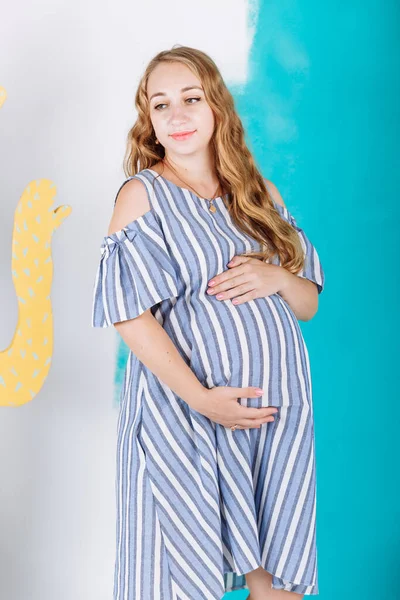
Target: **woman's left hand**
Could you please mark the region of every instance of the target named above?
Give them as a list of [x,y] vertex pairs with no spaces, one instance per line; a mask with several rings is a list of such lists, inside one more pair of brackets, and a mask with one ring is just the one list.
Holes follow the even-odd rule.
[[232,299],[233,304],[240,304],[256,298],[265,297],[280,292],[284,285],[288,272],[280,266],[267,263],[256,258],[239,255],[234,257],[228,264],[229,269],[212,278],[209,282],[208,294],[215,295],[218,300]]

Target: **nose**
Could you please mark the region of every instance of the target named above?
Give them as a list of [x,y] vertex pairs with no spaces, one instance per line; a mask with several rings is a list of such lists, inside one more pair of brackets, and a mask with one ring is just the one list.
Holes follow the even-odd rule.
[[180,124],[185,122],[187,117],[186,116],[186,107],[178,105],[179,106],[173,106],[172,105],[169,117],[170,115],[170,120],[171,124]]

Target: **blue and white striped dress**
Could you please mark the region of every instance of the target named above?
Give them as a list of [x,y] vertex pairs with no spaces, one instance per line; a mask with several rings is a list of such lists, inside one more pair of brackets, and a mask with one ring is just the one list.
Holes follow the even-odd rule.
[[[117,322],[134,318],[149,309],[166,331],[180,353],[204,386],[257,386],[264,389],[263,397],[238,399],[244,406],[278,406],[274,421],[257,428],[232,431],[195,411],[129,352],[124,379],[117,429],[116,491],[117,511],[114,600],[220,600],[226,591],[247,588],[245,574],[261,565],[272,574],[272,587],[304,594],[318,594],[316,535],[316,480],[311,376],[308,353],[297,318],[288,303],[278,293],[234,306],[231,300],[220,301],[206,293],[209,279],[225,270],[233,256],[261,248],[258,242],[235,226],[221,196],[213,202],[218,211],[212,213],[203,199],[167,180],[150,169],[144,169],[134,176],[146,186],[151,210],[103,240],[94,289],[92,326],[105,328]],[[281,216],[297,229],[306,258],[301,276],[313,281],[322,292],[325,276],[316,250],[285,206],[275,205]],[[279,265],[276,255],[269,262]]]

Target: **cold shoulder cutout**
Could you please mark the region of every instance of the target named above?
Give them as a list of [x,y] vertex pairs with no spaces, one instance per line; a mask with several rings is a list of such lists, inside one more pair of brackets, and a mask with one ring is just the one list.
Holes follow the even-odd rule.
[[[297,223],[294,217],[286,207],[273,200],[274,204],[282,218],[291,224],[297,231],[304,251],[305,263],[303,269],[296,275],[307,279],[315,283],[319,294],[323,291],[325,282],[325,275],[316,249],[302,228]],[[274,256],[274,259],[271,259],[271,264],[279,264]]]

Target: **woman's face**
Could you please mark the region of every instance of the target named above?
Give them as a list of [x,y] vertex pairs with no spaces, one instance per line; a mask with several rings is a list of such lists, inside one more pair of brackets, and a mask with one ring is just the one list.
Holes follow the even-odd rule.
[[[163,63],[158,65],[148,78],[147,94],[151,121],[158,141],[164,146],[167,155],[173,156],[195,154],[204,151],[208,151],[208,146],[214,130],[214,116],[210,107],[206,101],[201,83],[188,67],[179,63]],[[171,134],[184,131],[195,132],[186,138],[174,139]]]

